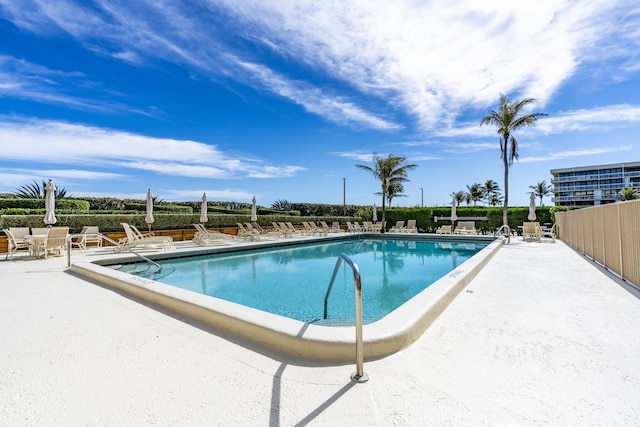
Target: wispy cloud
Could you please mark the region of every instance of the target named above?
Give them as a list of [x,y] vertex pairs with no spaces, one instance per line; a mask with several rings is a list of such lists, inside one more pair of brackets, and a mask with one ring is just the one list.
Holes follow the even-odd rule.
[[525,163],[540,162],[568,158],[595,155],[625,151],[631,150],[632,146],[618,146],[614,147],[597,148],[578,150],[573,150],[551,153],[545,156],[525,157],[519,159],[519,163]]
[[[116,1],[87,4],[68,0],[49,2],[27,0],[17,3],[4,3],[0,14],[19,27],[38,34],[64,32],[75,38],[88,49],[139,66],[159,60],[180,64],[213,80],[228,79],[282,97],[327,120],[345,125],[381,130],[401,129],[396,113],[414,118],[416,127],[427,131],[460,128],[455,125],[462,111],[494,105],[498,93],[522,94],[539,99],[543,108],[566,80],[580,70],[585,73],[604,56],[627,70],[638,70],[639,55],[628,53],[638,51],[640,36],[636,23],[638,11],[632,2],[601,0],[586,2],[537,2],[534,7],[525,7],[520,3],[458,1],[455,7],[434,0],[425,2],[401,1],[384,3],[359,0],[336,2],[299,1],[279,2],[221,0],[214,2],[138,2]],[[26,91],[23,96],[49,95],[51,103],[56,101],[52,91]],[[262,46],[264,53],[243,48],[243,43]],[[274,65],[273,55],[292,67]]]
[[[302,166],[288,165],[268,165],[259,159],[235,156],[222,152],[215,146],[193,141],[157,138],[107,129],[55,121],[6,119],[0,118],[0,144],[3,148],[3,158],[7,160],[27,161],[34,163],[90,166],[94,168],[111,167],[115,166],[132,170],[143,170],[166,175],[200,178],[210,178],[225,179],[249,177],[264,178],[289,177],[304,169]],[[119,178],[119,174],[105,174],[84,172],[73,169],[66,176],[85,174],[86,179],[100,176],[104,178]],[[43,153],[35,157],[33,153]],[[49,150],[53,145],[56,150]]]

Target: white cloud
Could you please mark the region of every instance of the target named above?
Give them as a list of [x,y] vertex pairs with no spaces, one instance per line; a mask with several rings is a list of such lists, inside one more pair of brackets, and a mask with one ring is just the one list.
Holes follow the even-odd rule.
[[520,163],[527,163],[547,161],[567,158],[601,154],[625,151],[631,150],[632,146],[615,146],[617,147],[597,148],[565,151],[553,153],[550,153],[546,156],[526,157],[518,159]]
[[[227,178],[250,177],[265,178],[288,177],[305,168],[298,166],[282,166],[266,165],[260,160],[236,157],[222,152],[215,146],[193,141],[150,137],[114,130],[54,121],[32,120],[22,120],[0,117],[0,144],[3,148],[3,159],[8,160],[28,161],[32,163],[75,165],[82,165],[100,168],[117,166],[134,170],[145,170],[161,174],[199,178]],[[107,178],[120,176],[116,174],[103,176]],[[72,170],[69,175],[82,174]]]
[[[394,114],[409,115],[423,131],[452,129],[461,111],[493,105],[499,93],[538,98],[542,108],[568,78],[605,58],[628,74],[639,68],[640,32],[637,25],[638,8],[633,1],[611,0],[540,2],[484,2],[461,0],[453,4],[434,0],[381,2],[368,0],[334,1],[303,1],[221,0],[201,3],[164,1],[144,2],[111,1],[92,4],[63,0],[48,2],[29,0],[3,4],[2,15],[19,27],[39,34],[64,31],[92,51],[141,66],[157,58],[182,65],[213,79],[233,79],[245,85],[283,97],[328,120],[347,125],[382,130],[400,129]],[[21,94],[52,102],[91,103],[47,91],[25,91]],[[261,46],[265,51],[243,49],[241,40]],[[279,55],[285,66],[273,65],[272,55]]]

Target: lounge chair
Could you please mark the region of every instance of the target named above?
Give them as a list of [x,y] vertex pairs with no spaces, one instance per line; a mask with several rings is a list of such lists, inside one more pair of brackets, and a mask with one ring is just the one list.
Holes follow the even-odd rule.
[[471,221],[460,221],[456,227],[454,231],[454,234],[465,235],[476,235],[477,231],[475,227],[475,222]]
[[44,247],[44,256],[47,260],[48,253],[52,253],[59,256],[64,254],[66,249],[66,245],[69,227],[53,227],[48,229],[47,238]]
[[308,225],[312,231],[313,234],[317,234],[319,236],[326,235],[327,233],[326,231],[320,228],[313,222],[307,222]]
[[362,226],[361,226],[357,223],[352,223],[347,221],[346,223],[347,225],[347,231],[351,233],[362,233],[364,230]]
[[416,224],[417,220],[408,220],[407,223],[406,227],[405,227],[400,231],[407,233],[418,233],[417,227]]
[[335,221],[332,224],[332,229],[336,232],[343,232],[342,228],[341,227],[339,222]]
[[[8,242],[8,251],[5,259],[12,259],[13,256],[18,250],[23,249],[31,250],[30,243],[25,237],[19,240],[16,238],[10,229],[2,229],[7,236]],[[26,228],[27,232],[30,229]]]
[[239,237],[253,241],[255,241],[259,240],[259,233],[256,231],[251,231],[246,228],[243,224],[238,222],[237,224],[238,226],[238,234],[237,234]]
[[142,237],[134,232],[132,227],[127,223],[121,223],[125,231],[126,239],[120,243],[122,243],[130,248],[153,248],[167,250],[173,245],[173,239],[170,237],[160,236],[142,235]]
[[551,228],[552,229],[545,229],[538,225],[538,232],[540,237],[540,241],[543,237],[547,237],[552,239],[552,243],[555,243],[556,239],[555,227],[555,223]]
[[328,224],[324,221],[320,221],[320,225],[322,229],[325,233],[335,233],[340,231],[339,227],[338,229],[336,229],[328,226]]
[[443,225],[436,229],[436,234],[449,234],[449,235],[453,233],[452,226],[453,225]]
[[173,238],[169,236],[157,236],[152,232],[151,231],[143,233],[138,230],[136,226],[132,225],[130,225],[130,226],[134,233],[138,238],[154,238],[154,239],[167,241],[170,245],[170,247],[173,243]]
[[541,235],[541,230],[540,226],[538,222],[523,222],[523,241],[540,241]]
[[397,233],[402,232],[402,231],[404,227],[404,221],[397,221],[395,225],[390,228],[389,231],[391,233]]
[[301,231],[296,228],[291,222],[286,222],[284,223],[287,229],[290,233],[292,235],[296,235],[301,234]]
[[94,244],[98,247],[102,247],[102,238],[99,234],[99,226],[84,226],[80,233],[83,236],[76,236],[71,239],[71,243],[72,247],[78,247],[84,253],[86,253],[87,244],[89,243]]
[[197,231],[192,240],[195,243],[200,246],[217,245],[226,245],[234,242],[235,237],[223,233],[212,231],[207,230],[202,224],[193,224]]

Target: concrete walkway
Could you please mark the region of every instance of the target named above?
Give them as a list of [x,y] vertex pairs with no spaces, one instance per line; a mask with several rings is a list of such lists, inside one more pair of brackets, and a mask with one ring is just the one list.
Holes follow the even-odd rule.
[[518,239],[506,245],[421,337],[409,348],[385,359],[364,362],[370,381],[360,385],[348,379],[355,366],[313,366],[243,346],[234,340],[198,328],[142,305],[115,292],[65,273],[65,259],[0,261],[0,426],[44,425],[49,426],[101,425],[118,426],[165,425],[246,425],[269,426],[319,425],[382,426],[533,426],[640,426],[640,299],[562,243],[524,243]]

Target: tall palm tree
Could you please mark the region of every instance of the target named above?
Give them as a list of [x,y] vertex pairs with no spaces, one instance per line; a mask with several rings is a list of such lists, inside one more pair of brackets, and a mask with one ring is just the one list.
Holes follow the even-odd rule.
[[521,114],[526,107],[535,102],[534,98],[528,98],[518,101],[511,102],[507,95],[500,94],[500,105],[498,111],[491,110],[488,115],[481,119],[480,125],[490,124],[497,127],[497,133],[501,136],[500,143],[501,156],[504,166],[504,193],[503,224],[508,226],[508,175],[509,169],[514,160],[518,158],[518,147],[516,139],[512,134],[515,131],[526,126],[534,125],[538,118],[547,115],[543,113]]
[[474,202],[474,206],[478,205],[477,204],[477,201],[481,200],[484,196],[484,191],[482,185],[478,183],[475,183],[471,185],[472,186],[467,185],[467,193],[470,197],[470,199]]
[[553,186],[550,184],[546,184],[546,180],[541,181],[543,182],[539,182],[534,186],[529,186],[530,189],[532,189],[535,196],[540,198],[540,206],[544,206],[543,203],[543,197],[549,195],[553,193],[552,188],[553,190]]
[[373,167],[366,165],[357,165],[355,166],[371,173],[381,182],[382,208],[382,222],[384,225],[385,219],[386,200],[388,197],[390,186],[409,181],[407,177],[407,171],[419,166],[415,164],[404,164],[407,158],[390,154],[386,157],[382,157],[374,153],[373,156]]
[[500,188],[498,184],[494,180],[490,179],[485,182],[482,188],[484,192],[484,196],[490,206],[493,206],[493,202],[499,198],[500,194]]

